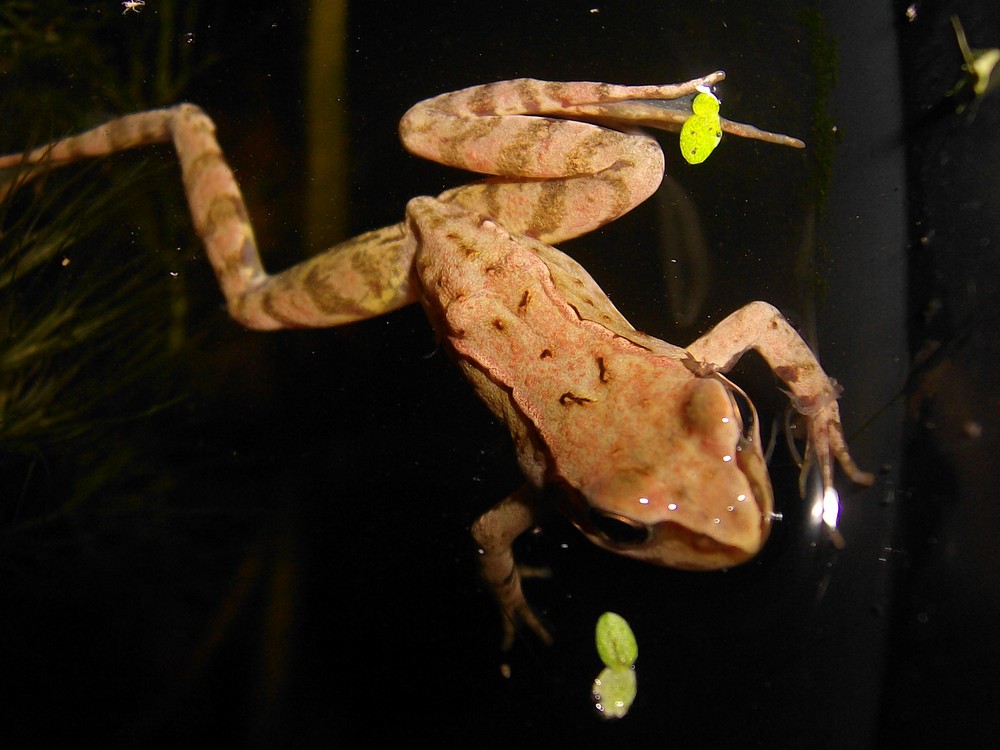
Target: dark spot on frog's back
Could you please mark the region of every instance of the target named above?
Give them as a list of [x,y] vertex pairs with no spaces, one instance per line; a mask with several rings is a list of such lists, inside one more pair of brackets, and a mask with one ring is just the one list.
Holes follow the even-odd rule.
[[605,361],[603,357],[597,357],[596,361],[598,366],[599,377],[600,383],[608,383],[611,379],[607,369]]
[[553,357],[553,353],[551,349],[546,348],[541,351],[540,356],[539,354],[540,359],[545,359]]
[[523,294],[518,304],[518,312],[523,314],[526,310],[528,303],[530,299],[530,290],[526,289]]
[[584,405],[588,403],[593,403],[593,399],[588,398],[583,396],[579,396],[571,392],[564,392],[559,398],[559,403],[564,406],[579,405]]
[[505,331],[505,326],[503,322],[500,318],[495,318],[492,322],[492,326],[498,331],[502,332]]

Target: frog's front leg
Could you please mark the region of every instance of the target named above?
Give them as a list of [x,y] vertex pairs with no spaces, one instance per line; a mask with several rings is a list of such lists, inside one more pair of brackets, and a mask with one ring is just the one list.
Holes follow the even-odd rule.
[[528,571],[518,566],[514,558],[512,546],[515,539],[537,523],[538,490],[530,484],[526,484],[477,519],[471,528],[471,533],[480,547],[480,569],[482,577],[486,580],[499,604],[503,619],[503,650],[509,650],[513,643],[517,624],[523,622],[547,644],[552,642],[551,636],[525,599],[521,585],[522,575],[537,575],[537,571]]
[[[252,329],[332,326],[382,314],[417,300],[411,277],[415,245],[402,223],[360,235],[272,277],[264,271],[242,193],[216,139],[214,122],[198,107],[188,103],[172,107],[128,115],[21,155],[0,156],[0,170],[30,166],[54,167],[152,144],[173,142],[181,166],[184,186],[195,228],[203,242],[233,318]],[[0,198],[38,173],[37,169],[0,184]]]
[[789,388],[794,406],[808,421],[808,455],[814,456],[819,466],[825,491],[833,490],[833,459],[837,460],[850,478],[859,484],[870,485],[874,480],[873,475],[860,469],[851,458],[845,440],[837,403],[841,387],[823,371],[816,357],[805,342],[778,310],[768,303],[755,301],[734,312],[710,331],[686,348],[693,359],[688,366],[699,376],[730,370],[747,350],[754,349],[764,358],[774,372]]

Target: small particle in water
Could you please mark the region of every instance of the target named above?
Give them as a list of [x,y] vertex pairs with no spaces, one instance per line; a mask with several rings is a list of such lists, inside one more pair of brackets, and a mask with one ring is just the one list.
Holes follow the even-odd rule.
[[195,34],[192,32],[188,32],[183,35],[183,40],[188,44],[193,44],[195,41]]
[[966,420],[963,424],[962,430],[966,437],[970,439],[977,439],[981,437],[982,433],[982,425],[978,422],[974,420]]
[[907,21],[912,23],[916,20],[917,16],[917,8],[915,3],[910,5],[906,9],[905,14]]

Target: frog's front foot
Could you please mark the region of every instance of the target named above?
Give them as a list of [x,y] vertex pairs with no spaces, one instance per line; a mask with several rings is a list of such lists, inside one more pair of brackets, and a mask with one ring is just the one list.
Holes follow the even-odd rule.
[[[522,591],[521,580],[526,578],[550,576],[548,569],[514,565],[508,568],[508,562],[513,564],[513,557],[501,551],[493,556],[483,548],[480,561],[481,574],[490,586],[501,610],[502,632],[502,651],[509,651],[513,645],[518,626],[522,624],[530,628],[543,643],[550,646],[553,641],[552,636],[527,601]],[[477,533],[478,526],[473,526],[473,532],[479,540]]]
[[531,485],[525,485],[485,513],[472,525],[471,532],[480,548],[480,573],[491,588],[501,610],[503,625],[502,650],[509,650],[513,643],[518,624],[524,623],[546,644],[552,643],[552,637],[527,602],[522,591],[521,581],[523,577],[543,577],[548,575],[548,570],[518,566],[514,560],[512,544],[517,537],[535,524],[535,507],[538,492]]
[[[547,645],[551,645],[553,641],[552,636],[524,597],[519,584],[517,587],[519,595],[515,601],[500,602],[503,634],[501,649],[506,652],[512,648],[518,626],[522,624],[530,628],[541,641]],[[549,569],[517,566],[515,573],[518,578],[539,577],[549,577]]]
[[737,310],[686,348],[690,358],[683,363],[697,376],[704,377],[715,372],[728,372],[748,349],[756,350],[785,384],[795,409],[807,420],[807,447],[800,483],[802,489],[811,461],[815,460],[820,470],[825,493],[833,492],[834,458],[842,466],[846,474],[855,482],[864,485],[872,484],[875,476],[860,469],[851,458],[845,441],[837,400],[842,390],[838,384],[824,372],[814,353],[778,310],[768,303],[755,301]]

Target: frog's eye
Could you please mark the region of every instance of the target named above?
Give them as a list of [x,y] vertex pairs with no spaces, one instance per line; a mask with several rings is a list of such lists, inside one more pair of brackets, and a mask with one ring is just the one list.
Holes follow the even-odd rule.
[[648,526],[627,517],[591,508],[588,514],[588,520],[593,530],[611,545],[621,547],[629,547],[643,544],[651,538],[651,530]]

